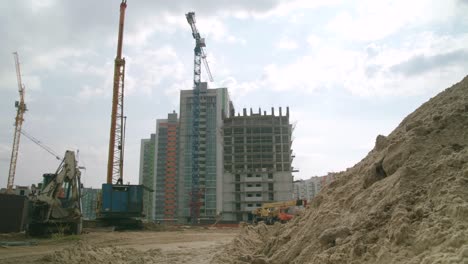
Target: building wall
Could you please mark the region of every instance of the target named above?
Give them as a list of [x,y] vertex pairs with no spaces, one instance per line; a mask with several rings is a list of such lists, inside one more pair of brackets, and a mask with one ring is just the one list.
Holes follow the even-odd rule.
[[155,171],[156,179],[154,188],[155,192],[155,220],[160,221],[173,221],[176,217],[176,207],[177,203],[176,198],[177,188],[176,184],[177,178],[177,155],[178,121],[177,114],[175,112],[168,114],[168,119],[158,119],[157,122],[156,147],[155,164]]
[[270,115],[260,112],[254,115],[251,109],[250,115],[247,115],[245,108],[242,116],[233,116],[224,120],[223,135],[224,156],[223,199],[222,217],[226,221],[248,221],[252,210],[267,202],[286,201],[291,200],[293,188],[291,145],[292,126],[289,122],[289,108],[284,116],[281,107],[280,114],[276,116],[273,108]]
[[[191,214],[190,209],[195,206],[199,208],[199,217],[202,218],[214,219],[222,207],[222,166],[223,162],[222,151],[222,142],[221,131],[223,115],[228,115],[232,106],[228,93],[227,88],[208,89],[206,83],[202,83],[200,89],[200,107],[198,137],[199,144],[198,159],[198,165],[199,193],[195,194],[192,192],[193,180],[192,176],[193,174],[192,153],[194,132],[193,131],[193,106],[194,90],[182,90],[180,96],[180,118],[179,151],[178,193],[177,197],[178,205],[178,217],[180,222],[185,222],[190,221]],[[191,203],[191,198],[194,194],[199,202],[200,203],[196,204]]]
[[[140,160],[139,183],[153,190],[155,182],[155,175],[154,166],[156,139],[155,134],[151,134],[151,137],[148,139],[141,139]],[[145,219],[150,220],[150,221],[154,220],[154,209],[155,205],[154,200],[154,193],[146,191],[144,191],[143,196],[143,204]]]

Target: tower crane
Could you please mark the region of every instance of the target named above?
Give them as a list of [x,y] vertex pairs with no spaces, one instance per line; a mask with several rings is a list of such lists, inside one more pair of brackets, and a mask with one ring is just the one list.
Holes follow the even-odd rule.
[[117,53],[115,60],[114,70],[113,91],[113,96],[111,118],[110,134],[108,159],[107,178],[107,184],[118,183],[123,184],[123,167],[124,153],[123,149],[124,133],[124,89],[125,67],[125,60],[122,56],[123,32],[126,7],[127,7],[126,0],[122,0],[120,7],[120,11]]
[[205,39],[201,37],[196,26],[195,12],[190,12],[185,15],[188,23],[190,24],[192,31],[192,35],[195,40],[194,57],[194,89],[197,89],[201,81],[201,61],[203,61],[206,71],[206,73],[210,81],[213,82],[213,78],[208,64],[206,58],[206,54],[203,47],[206,47]]
[[192,183],[190,195],[190,215],[192,223],[196,223],[200,213],[200,208],[202,205],[201,199],[203,195],[200,186],[199,177],[200,179],[199,160],[199,137],[200,101],[201,66],[201,60],[204,63],[207,76],[212,83],[213,78],[206,59],[206,54],[204,50],[206,46],[205,39],[201,37],[201,36],[196,26],[195,12],[190,12],[185,15],[192,30],[192,35],[195,40],[194,57],[194,75],[193,79],[194,85],[192,116],[193,114],[192,127],[192,178]]
[[20,139],[22,126],[24,120],[23,116],[27,109],[26,105],[24,101],[25,91],[25,87],[22,82],[21,77],[20,65],[18,53],[16,52],[13,53],[14,57],[16,70],[18,89],[20,97],[19,101],[14,102],[17,109],[17,114],[15,120],[15,127],[13,144],[12,149],[8,180],[7,187],[7,192],[11,192],[13,188],[14,181],[17,161]]

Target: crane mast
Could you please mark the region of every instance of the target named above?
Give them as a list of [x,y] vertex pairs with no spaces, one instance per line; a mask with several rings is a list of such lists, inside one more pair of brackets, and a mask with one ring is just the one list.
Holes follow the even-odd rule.
[[206,45],[204,38],[202,38],[196,26],[195,13],[190,11],[186,16],[187,21],[191,27],[192,31],[192,35],[195,40],[194,57],[194,70],[193,85],[194,93],[193,91],[192,126],[192,155],[191,159],[192,167],[192,173],[191,178],[192,182],[189,201],[190,209],[190,215],[192,223],[196,223],[200,213],[200,208],[202,205],[201,199],[203,198],[203,190],[200,189],[199,148],[200,135],[199,130],[200,108],[200,94],[201,72],[201,61],[203,61],[209,80],[213,81],[210,69],[206,60],[206,55],[204,49]]
[[24,101],[25,89],[24,85],[22,83],[21,77],[19,57],[17,52],[13,52],[14,57],[16,70],[18,89],[20,97],[20,101],[15,101],[15,106],[17,109],[17,114],[15,120],[15,127],[13,144],[12,149],[8,180],[7,187],[7,192],[11,192],[13,188],[14,181],[18,154],[20,140],[22,125],[24,120],[23,116],[27,109],[26,105]]
[[124,88],[125,66],[125,60],[122,56],[123,32],[124,26],[125,12],[127,5],[126,0],[122,0],[120,7],[119,29],[118,36],[117,54],[115,59],[113,89],[113,95],[111,119],[108,160],[107,183],[111,184],[114,183],[123,183],[123,159],[124,151],[123,153],[124,121]]

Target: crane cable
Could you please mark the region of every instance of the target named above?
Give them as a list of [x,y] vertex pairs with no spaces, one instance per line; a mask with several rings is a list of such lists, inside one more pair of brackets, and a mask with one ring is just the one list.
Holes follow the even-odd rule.
[[30,135],[23,130],[19,132],[22,134],[33,142],[38,145],[52,155],[58,160],[62,160],[63,159],[50,148],[44,145],[41,141]]

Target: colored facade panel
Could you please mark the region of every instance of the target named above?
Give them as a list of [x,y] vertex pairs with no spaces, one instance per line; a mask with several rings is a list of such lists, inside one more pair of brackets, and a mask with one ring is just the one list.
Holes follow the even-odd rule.
[[168,114],[168,119],[158,119],[157,122],[156,146],[155,175],[155,221],[175,222],[176,217],[177,200],[176,199],[177,187],[176,183],[177,179],[178,145],[178,131],[179,124],[177,114],[175,112]]

